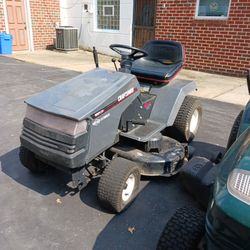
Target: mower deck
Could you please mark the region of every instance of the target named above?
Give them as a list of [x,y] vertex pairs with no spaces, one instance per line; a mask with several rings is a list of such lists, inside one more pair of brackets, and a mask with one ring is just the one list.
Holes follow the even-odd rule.
[[134,162],[139,166],[141,175],[152,176],[170,176],[176,174],[180,169],[183,163],[183,161],[186,155],[186,149],[177,141],[171,138],[164,136],[162,136],[161,148],[160,152],[146,152],[132,145],[119,145],[111,148],[112,152],[126,159],[130,160]]

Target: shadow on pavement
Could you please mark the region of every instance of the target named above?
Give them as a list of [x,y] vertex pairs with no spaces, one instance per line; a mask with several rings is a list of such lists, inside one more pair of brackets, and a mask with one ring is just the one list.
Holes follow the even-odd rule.
[[[193,205],[197,206],[197,204],[191,196],[185,192],[179,180],[178,175],[170,178],[164,177],[143,177],[141,181],[141,190],[138,196],[128,209],[121,213],[114,216],[98,235],[94,244],[93,250],[110,249],[120,250],[127,249],[155,249],[162,230],[167,222],[178,208],[187,205]],[[62,172],[52,168],[42,175],[35,175],[31,173],[25,168],[21,164],[18,157],[19,149],[17,148],[5,154],[0,159],[2,172],[18,183],[43,195],[47,195],[55,193],[61,196],[71,195],[75,194],[74,190],[66,185],[70,180],[70,176]],[[81,202],[89,207],[93,208],[101,213],[109,213],[100,206],[97,199],[96,193],[98,182],[98,178],[96,178],[83,190],[79,194]],[[212,159],[218,152],[223,152],[224,148],[219,146],[201,142],[193,142],[192,146],[196,148],[195,155],[204,156]]]
[[[19,160],[19,148],[16,148],[1,156],[0,159],[2,171],[4,173],[17,182],[41,194],[46,195],[51,193],[55,193],[61,196],[64,196],[68,194],[75,195],[75,190],[67,185],[71,180],[69,175],[65,173],[54,168],[49,168],[45,173],[41,174],[34,174],[24,167],[22,165]],[[197,141],[190,143],[195,149],[194,156],[202,156],[212,160],[217,156],[219,152],[224,153],[225,149],[222,146]],[[98,178],[91,181],[86,188],[81,191],[79,195],[82,201],[89,206],[102,211],[102,208],[98,204],[96,196],[96,190],[98,182]],[[146,179],[153,179],[151,178],[143,178]]]
[[215,162],[220,155],[223,156],[225,152],[225,148],[219,145],[216,145],[199,141],[193,141],[190,145],[195,148],[195,151],[193,156],[199,156],[204,157],[212,161],[213,162]]
[[[142,250],[155,249],[161,233],[167,222],[178,208],[187,205],[193,205],[198,206],[194,199],[185,191],[181,184],[178,175],[170,178],[165,177],[143,177],[141,181],[141,190],[138,196],[128,209],[120,214],[115,215],[111,215],[99,205],[96,194],[98,182],[98,178],[92,180],[86,188],[79,193],[80,201],[88,207],[93,208],[98,212],[90,212],[95,215],[91,220],[100,220],[100,224],[104,226],[97,231],[94,241],[93,250],[99,250],[106,249],[113,250],[138,249]],[[2,172],[16,182],[43,195],[47,195],[54,193],[62,197],[76,194],[67,184],[70,180],[70,176],[65,173],[55,169],[51,168],[42,175],[35,175],[29,172],[19,161],[19,148],[15,148],[0,157],[1,168]],[[223,147],[199,141],[195,141],[191,145],[196,148],[195,155],[207,157],[211,159],[220,152],[224,151]],[[110,220],[107,224],[107,215]],[[83,224],[84,230],[88,230]],[[79,207],[79,203],[74,205]]]
[[108,213],[110,212],[100,206],[99,201],[98,203],[96,192],[97,194],[97,189],[99,178],[95,178],[89,183],[87,187],[82,190],[81,190],[80,194],[80,198],[83,203],[88,206],[97,210],[101,212]]
[[56,193],[62,197],[69,194],[74,195],[74,189],[70,188],[67,184],[70,180],[70,176],[54,168],[49,168],[45,173],[39,174],[32,174],[29,170],[22,166],[21,162],[19,160],[19,148],[16,148],[5,154],[0,157],[1,168],[3,173],[4,173],[17,182],[22,185],[39,193],[43,195],[47,195],[52,193]]
[[[113,217],[111,220],[97,237],[93,250],[110,249],[156,249],[156,246],[161,233],[166,223],[171,217],[177,208],[187,205],[196,204],[190,196],[184,192],[177,177],[167,178],[159,177],[150,178],[151,181],[145,186],[136,199],[127,210]],[[152,239],[149,243],[148,239]]]

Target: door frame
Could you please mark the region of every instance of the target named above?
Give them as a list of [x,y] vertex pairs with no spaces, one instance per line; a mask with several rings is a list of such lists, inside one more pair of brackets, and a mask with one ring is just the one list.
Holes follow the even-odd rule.
[[[131,43],[133,47],[134,45],[135,40],[134,42],[135,37],[134,33],[135,27],[133,26],[135,26],[136,10],[135,11],[136,3],[135,4],[136,0],[133,0],[133,13],[132,28],[132,36]],[[156,28],[156,20],[157,14],[156,16],[157,12],[157,0],[155,0],[155,5],[154,20],[154,28],[155,28]],[[154,37],[155,35],[155,29],[154,29]]]
[[[30,0],[22,0],[24,1],[24,5],[25,17],[26,25],[27,29],[26,29],[28,44],[28,51],[34,51],[34,43],[33,38],[32,23],[31,19],[30,4]],[[3,9],[5,24],[5,29],[7,33],[9,33],[9,29],[7,13],[6,4],[6,0],[3,0]]]
[[132,15],[132,19],[130,25],[131,25],[130,28],[131,26],[130,33],[130,40],[129,38],[130,42],[130,46],[133,46],[134,38],[134,23],[135,7],[135,0],[132,0],[132,13],[133,11]]

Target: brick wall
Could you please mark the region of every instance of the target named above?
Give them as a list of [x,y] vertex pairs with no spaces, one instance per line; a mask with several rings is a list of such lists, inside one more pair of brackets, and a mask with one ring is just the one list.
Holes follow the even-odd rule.
[[6,31],[5,30],[5,22],[4,18],[3,5],[3,0],[0,0],[0,32]]
[[250,0],[231,0],[231,8],[228,20],[200,20],[194,19],[195,15],[196,0],[158,0],[157,4],[156,27],[156,39],[167,39],[179,41],[183,43],[186,49],[186,68],[214,73],[218,73],[232,75],[241,76],[245,73],[245,69],[250,67]]
[[53,38],[55,38],[55,23],[60,21],[60,7],[59,0],[30,0],[30,9],[31,13],[32,25],[34,45],[35,49],[44,49],[53,44]]

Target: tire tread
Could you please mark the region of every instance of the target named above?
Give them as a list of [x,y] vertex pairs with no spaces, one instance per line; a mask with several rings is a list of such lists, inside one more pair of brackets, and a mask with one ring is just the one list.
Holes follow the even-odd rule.
[[135,185],[135,192],[127,202],[130,203],[135,197],[139,188],[138,183],[140,179],[140,174],[138,166],[134,163],[125,159],[119,157],[111,161],[109,166],[106,167],[99,181],[98,186],[97,195],[98,199],[105,208],[113,212],[121,212],[128,204],[123,204],[120,199],[123,188],[122,183],[124,183],[127,179],[131,173],[135,173],[136,182]]
[[201,119],[202,112],[201,105],[199,100],[192,96],[186,96],[178,113],[175,120],[171,130],[172,133],[174,138],[182,142],[189,142],[193,140],[195,135],[190,135],[188,131],[189,125],[193,112],[197,109],[198,109],[199,113]]
[[205,213],[199,209],[192,207],[182,207],[177,210],[173,216],[168,222],[165,227],[162,233],[157,246],[157,250],[192,250],[196,249],[199,243],[203,236],[205,229]]
[[233,124],[232,128],[230,132],[229,138],[228,140],[226,149],[228,150],[235,141],[236,140],[240,125],[244,110],[241,110],[239,114],[237,116]]

